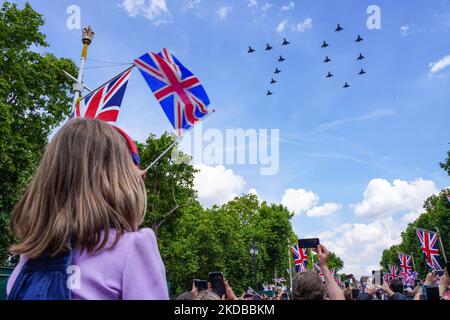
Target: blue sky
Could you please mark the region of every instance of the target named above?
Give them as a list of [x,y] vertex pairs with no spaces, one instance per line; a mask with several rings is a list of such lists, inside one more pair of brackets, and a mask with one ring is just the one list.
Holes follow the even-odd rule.
[[[317,235],[343,258],[348,272],[363,274],[378,264],[382,250],[399,240],[400,231],[419,213],[422,201],[431,194],[450,185],[449,179],[439,165],[449,148],[450,54],[450,1],[365,0],[321,1],[293,0],[221,1],[141,0],[113,1],[50,0],[30,2],[44,16],[47,22],[42,31],[47,34],[50,47],[46,51],[78,61],[80,50],[80,31],[66,28],[67,6],[80,6],[82,26],[92,25],[96,35],[89,51],[89,59],[128,63],[145,52],[167,47],[200,78],[217,112],[203,123],[203,129],[251,128],[280,129],[280,169],[277,175],[262,176],[255,165],[198,166],[205,170],[195,181],[204,204],[226,201],[234,195],[254,189],[264,201],[282,202],[297,213],[292,222],[299,237]],[[138,71],[133,73],[124,100],[119,123],[134,139],[143,141],[150,133],[159,134],[172,128]],[[119,67],[86,69],[85,81],[91,87],[95,87],[125,68]],[[366,25],[368,6],[374,4],[381,8],[381,30],[369,30]],[[272,86],[273,96],[265,97],[275,65],[283,71]],[[266,41],[275,47],[270,53],[264,51]],[[353,41],[359,33],[365,39],[360,45]],[[338,22],[345,28],[341,33],[333,32]],[[284,48],[280,45],[284,36],[292,43]],[[96,67],[102,63],[90,60],[86,67]],[[361,62],[355,61],[360,51],[367,58]],[[368,73],[363,77],[356,75],[362,66]],[[326,54],[333,60],[329,65],[322,63]],[[249,45],[257,51],[252,56],[246,53]],[[326,49],[319,48],[324,39],[331,45]],[[330,80],[324,77],[329,70],[336,76]],[[288,60],[276,63],[280,53]],[[346,80],[352,88],[341,89]]]

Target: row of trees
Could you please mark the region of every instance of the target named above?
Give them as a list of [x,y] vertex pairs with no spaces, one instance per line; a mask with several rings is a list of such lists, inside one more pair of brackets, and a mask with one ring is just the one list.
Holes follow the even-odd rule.
[[[224,205],[205,209],[199,203],[193,185],[195,170],[192,165],[173,161],[170,154],[158,163],[148,174],[146,181],[148,204],[144,225],[153,229],[157,234],[161,252],[174,292],[180,292],[189,289],[193,278],[206,278],[208,271],[219,270],[223,272],[238,292],[252,285],[253,273],[252,259],[249,251],[254,243],[259,249],[257,260],[259,282],[270,281],[275,276],[287,278],[289,244],[296,243],[296,238],[290,221],[292,214],[282,205],[262,203],[253,195],[243,195]],[[30,48],[44,48],[48,46],[44,35],[39,30],[45,19],[27,3],[22,10],[15,4],[4,2],[0,11],[0,134],[0,264],[8,263],[8,248],[14,240],[9,233],[9,219],[11,211],[32,176],[47,143],[48,136],[69,114],[71,82],[60,71],[66,70],[73,74],[77,73],[75,64],[70,60],[56,57],[52,54],[35,52]],[[151,163],[172,141],[168,133],[158,138],[152,134],[144,143],[138,145],[143,163]],[[342,261],[333,255],[332,266],[338,270],[343,267]]]
[[[402,240],[399,245],[395,245],[387,249],[383,252],[380,264],[387,271],[389,265],[399,265],[398,252],[408,254],[413,256],[415,266],[421,278],[424,279],[429,270],[422,252],[420,248],[420,244],[416,232],[416,228],[427,229],[425,230],[436,231],[436,227],[439,229],[444,249],[447,257],[450,257],[450,203],[446,195],[450,194],[450,189],[446,189],[441,191],[439,195],[433,195],[426,200],[424,204],[424,212],[414,222],[410,223],[406,229],[401,235]],[[450,177],[450,152],[449,150],[447,159],[440,165],[447,173]]]

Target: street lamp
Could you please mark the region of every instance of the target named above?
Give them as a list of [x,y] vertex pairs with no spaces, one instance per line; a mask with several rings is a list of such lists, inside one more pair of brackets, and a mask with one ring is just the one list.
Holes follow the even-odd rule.
[[254,276],[254,280],[255,290],[258,291],[257,276],[257,263],[256,265],[257,259],[257,255],[259,254],[259,250],[257,246],[254,243],[250,249],[250,253],[252,257],[253,262]]

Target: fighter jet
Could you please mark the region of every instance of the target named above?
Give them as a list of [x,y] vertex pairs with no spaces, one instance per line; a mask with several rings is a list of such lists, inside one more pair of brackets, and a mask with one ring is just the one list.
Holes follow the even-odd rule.
[[250,54],[255,52],[256,51],[252,48],[250,47],[252,46],[249,46],[248,53],[250,53]]
[[366,74],[367,73],[363,70],[365,69],[361,69],[361,71],[357,74],[362,75]]
[[273,49],[274,48],[267,43],[266,45],[266,49],[264,50],[269,51]]
[[360,53],[359,58],[358,56],[357,60],[362,60],[366,58]]
[[333,73],[332,75],[329,71],[326,77],[326,78],[330,78],[333,77]]
[[343,87],[344,88],[349,88],[350,86],[346,81],[345,84]]
[[338,24],[336,30],[335,28],[335,32],[339,32],[343,30],[343,28],[339,25],[341,24]]
[[280,54],[278,61],[278,62],[282,62],[286,60],[287,59],[283,58]]
[[321,48],[325,48],[329,46],[330,45],[325,42],[327,41],[323,41],[323,43],[321,47]]
[[269,96],[273,95],[273,93],[269,90],[268,90],[266,95]]
[[362,42],[364,40],[358,33],[358,36],[356,40],[354,41],[357,42]]
[[327,63],[331,62],[331,58],[330,60],[328,56],[327,55],[324,61],[322,62]]
[[284,38],[282,45],[285,46],[289,45],[290,44],[289,40],[288,42],[286,38]]
[[274,74],[276,74],[281,73],[281,69],[280,71],[277,67],[274,72]]
[[274,84],[278,82],[272,78],[271,79],[270,84]]

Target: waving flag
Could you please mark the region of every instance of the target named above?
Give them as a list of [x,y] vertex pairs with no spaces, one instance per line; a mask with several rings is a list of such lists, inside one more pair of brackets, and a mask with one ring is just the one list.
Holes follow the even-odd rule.
[[389,274],[391,277],[391,279],[395,279],[398,278],[398,267],[393,265],[389,265],[388,267],[389,269],[390,274],[389,272]]
[[207,107],[210,103],[209,99],[205,91],[198,78],[190,71],[181,64],[167,49],[163,49],[159,54],[147,53],[135,60],[135,64],[141,72],[144,78],[162,107],[169,120],[180,136],[184,130],[188,130],[209,113]]
[[433,270],[442,270],[439,250],[439,246],[438,242],[439,238],[437,233],[420,229],[416,229],[416,233],[420,241],[421,249],[424,254],[427,263],[429,267]]
[[294,260],[295,266],[297,273],[298,271],[302,272],[306,270],[306,266],[307,260],[308,258],[306,249],[302,248],[299,249],[298,244],[291,246],[292,251],[294,256]]
[[286,279],[284,277],[280,277],[282,278],[277,278],[272,280],[276,283],[283,284],[281,283],[286,282]]
[[75,117],[96,118],[107,122],[111,124],[115,124],[117,120],[124,95],[133,66],[115,77],[111,80],[96,90],[84,97],[76,104],[75,109],[72,111],[71,118]]
[[409,274],[413,271],[412,262],[412,257],[403,253],[398,253],[398,255],[400,262],[400,271],[399,276],[402,277],[403,277]]
[[412,272],[408,274],[404,276],[403,275],[402,281],[403,279],[403,284],[407,287],[413,287],[418,274],[417,272]]
[[314,263],[314,266],[318,273],[320,278],[321,278],[321,279],[323,283],[325,279],[324,278],[323,272],[322,272],[321,268],[318,263]]

